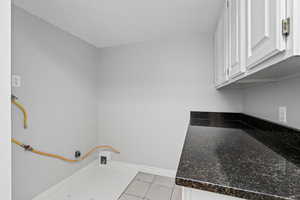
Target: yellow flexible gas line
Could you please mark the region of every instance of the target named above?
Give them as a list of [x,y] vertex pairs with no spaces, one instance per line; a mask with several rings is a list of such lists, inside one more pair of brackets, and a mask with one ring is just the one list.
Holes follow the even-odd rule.
[[40,151],[34,149],[30,146],[22,143],[13,138],[11,139],[12,143],[13,143],[25,149],[26,150],[39,155],[44,156],[50,157],[62,160],[68,162],[78,162],[83,160],[90,156],[90,155],[98,149],[108,149],[115,153],[121,153],[112,147],[107,145],[97,146],[92,149],[87,153],[85,155],[78,159],[69,159],[62,156],[56,154],[48,153]]
[[19,108],[22,112],[24,117],[23,119],[24,129],[28,128],[28,115],[25,108],[19,103],[16,101],[16,97],[12,97],[12,100],[11,100],[13,104]]
[[[78,159],[69,159],[62,156],[56,154],[48,153],[40,151],[34,149],[29,145],[24,144],[21,142],[13,138],[12,137],[11,142],[23,148],[27,151],[43,156],[51,157],[54,158],[62,160],[67,162],[71,162],[72,163],[81,161],[85,159],[98,149],[107,149],[115,153],[120,153],[119,151],[108,145],[105,145],[97,146],[92,149],[84,155]],[[26,110],[21,104],[16,101],[16,97],[13,97],[12,99],[12,103],[18,107],[23,113],[24,117],[24,128],[25,128],[29,127],[27,126],[28,116]]]

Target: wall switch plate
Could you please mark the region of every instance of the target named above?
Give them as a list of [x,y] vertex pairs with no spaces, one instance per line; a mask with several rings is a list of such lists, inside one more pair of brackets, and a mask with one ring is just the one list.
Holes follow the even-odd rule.
[[282,106],[280,107],[279,108],[279,122],[286,123],[287,123],[287,107],[286,106]]
[[21,87],[21,76],[17,75],[12,75],[12,81],[11,79],[12,83],[12,87],[16,88],[17,87]]

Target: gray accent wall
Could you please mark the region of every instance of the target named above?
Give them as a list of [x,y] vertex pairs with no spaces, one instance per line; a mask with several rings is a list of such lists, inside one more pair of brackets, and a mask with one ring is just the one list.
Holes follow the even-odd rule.
[[266,84],[246,89],[245,88],[244,95],[244,112],[255,116],[273,121],[278,123],[278,107],[283,106],[287,107],[287,125],[300,129],[300,119],[299,115],[300,111],[300,78],[295,78],[293,79],[280,81],[280,82]]
[[236,90],[229,90],[217,91],[214,86],[213,63],[213,39],[211,34],[200,34],[187,35],[179,37],[170,37],[159,40],[103,49],[99,49],[99,64],[98,75],[99,79],[98,90],[98,118],[98,127],[101,140],[116,147],[121,151],[120,155],[114,156],[114,159],[127,162],[174,170],[177,168],[189,120],[190,110],[203,111],[219,111],[242,112],[242,91]]
[[[25,131],[22,126],[22,113],[12,106],[13,137],[43,151],[60,154],[72,158],[76,149],[85,152],[95,145],[110,144],[122,152],[118,155],[113,155],[113,159],[126,162],[176,170],[187,129],[190,111],[242,112],[278,122],[278,106],[288,106],[287,125],[300,128],[299,112],[300,88],[300,78],[262,85],[246,89],[228,89],[216,90],[214,86],[213,64],[213,35],[200,33],[166,38],[115,47],[98,49],[91,45],[28,13],[17,7],[13,7],[12,32],[12,72],[22,77],[22,86],[12,91],[27,108],[29,115],[29,128]],[[81,163],[71,164],[49,158],[33,155],[13,145],[12,150],[13,169],[12,176],[13,200],[28,200],[71,175],[95,159],[96,155]]]
[[[29,128],[25,131],[22,126],[22,113],[13,105],[12,109],[13,129],[13,137],[32,146],[37,149],[52,153],[60,154],[70,158],[74,158],[74,151],[79,150],[85,152],[97,144],[97,113],[96,88],[97,76],[96,72],[98,52],[96,48],[61,30],[27,13],[21,9],[13,7],[12,20],[13,24],[12,65],[13,73],[22,76],[22,87],[13,89],[13,94],[19,97],[19,101],[27,108],[29,116]],[[62,161],[31,154],[13,144],[12,148],[13,158],[12,180],[13,188],[13,200],[30,200],[36,195],[46,190],[69,176],[95,159],[95,155],[82,163],[70,164]]]

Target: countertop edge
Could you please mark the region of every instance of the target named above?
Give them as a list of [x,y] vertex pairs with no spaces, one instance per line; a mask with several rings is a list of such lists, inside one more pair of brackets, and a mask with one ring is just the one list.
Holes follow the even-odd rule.
[[206,191],[220,194],[227,195],[244,199],[255,200],[275,200],[273,199],[280,200],[294,200],[291,198],[287,198],[275,195],[262,193],[254,191],[248,190],[238,189],[240,188],[229,187],[212,183],[197,180],[181,178],[182,177],[176,177],[175,180],[176,185],[187,187],[193,189]]
[[[226,128],[235,128],[240,129],[239,124],[243,124],[243,127],[247,126],[247,129],[254,129],[264,134],[262,138],[258,135],[250,133],[246,130],[243,130],[246,132],[258,141],[262,143],[267,147],[273,150],[277,154],[282,156],[287,160],[299,166],[299,156],[294,156],[295,152],[290,152],[290,148],[298,144],[294,142],[299,140],[299,136],[300,130],[298,129],[286,126],[266,120],[242,113],[235,113],[199,112],[192,111],[190,114],[190,118],[189,127],[194,126],[223,127],[223,123],[226,122],[229,126]],[[254,200],[295,200],[296,196],[282,195],[261,192],[254,190],[249,190],[236,187],[232,187],[211,182],[203,181],[199,179],[192,179],[186,176],[185,178],[178,174],[178,173],[182,157],[181,153],[180,162],[177,170],[177,174],[175,179],[176,185],[183,186],[189,188],[201,190],[245,199]],[[266,139],[272,136],[272,140]],[[183,149],[186,143],[186,137],[183,147]],[[276,136],[276,140],[274,139],[274,135]],[[239,125],[236,126],[236,121]],[[299,152],[297,148],[295,151]]]

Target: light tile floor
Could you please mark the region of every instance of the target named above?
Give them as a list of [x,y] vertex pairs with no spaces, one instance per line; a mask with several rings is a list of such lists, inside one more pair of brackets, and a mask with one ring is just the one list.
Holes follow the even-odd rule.
[[174,178],[172,178],[160,176],[139,172],[123,193],[119,199],[120,200],[181,200],[181,189],[180,187],[175,185],[175,183]]

